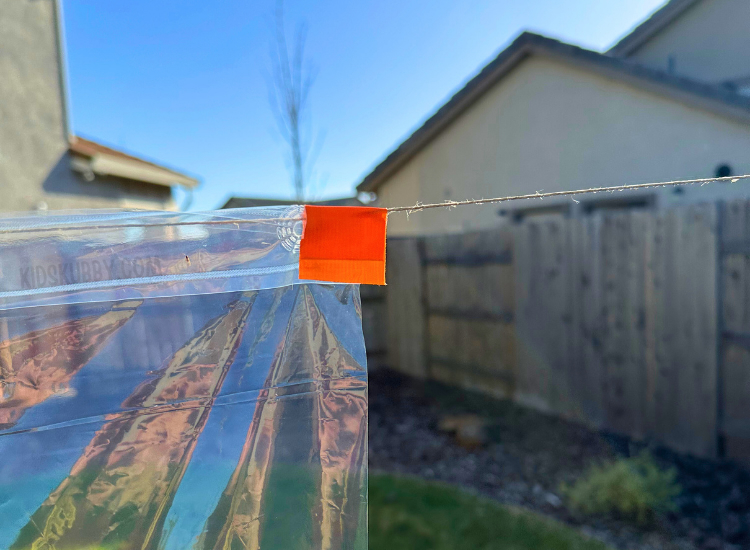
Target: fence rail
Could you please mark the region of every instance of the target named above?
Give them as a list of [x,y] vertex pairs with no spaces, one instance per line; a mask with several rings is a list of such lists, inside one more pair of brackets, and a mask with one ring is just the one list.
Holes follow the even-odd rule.
[[527,406],[640,439],[651,440],[699,456],[750,458],[750,203],[740,201],[723,204],[701,204],[672,209],[599,212],[580,217],[556,215],[529,217],[507,228],[467,234],[388,239],[388,284],[378,312],[368,315],[371,327],[380,326],[381,357],[393,368],[415,376],[431,378],[512,399]]

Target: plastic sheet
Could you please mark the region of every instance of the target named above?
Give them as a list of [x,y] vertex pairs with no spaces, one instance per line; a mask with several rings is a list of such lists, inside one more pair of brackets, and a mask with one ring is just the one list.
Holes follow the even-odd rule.
[[303,223],[300,208],[269,208],[198,214],[144,213],[102,213],[91,216],[50,216],[10,219],[0,223],[0,549],[72,549],[367,548],[367,378],[358,286],[299,281],[296,260]]

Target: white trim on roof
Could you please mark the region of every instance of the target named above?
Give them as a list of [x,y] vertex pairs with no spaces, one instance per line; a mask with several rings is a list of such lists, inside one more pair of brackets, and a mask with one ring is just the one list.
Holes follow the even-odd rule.
[[198,180],[171,171],[166,169],[136,161],[105,154],[97,154],[89,158],[72,153],[71,168],[75,171],[82,174],[89,181],[93,180],[96,175],[103,176],[114,176],[147,183],[172,187],[181,186],[190,189],[197,187]]

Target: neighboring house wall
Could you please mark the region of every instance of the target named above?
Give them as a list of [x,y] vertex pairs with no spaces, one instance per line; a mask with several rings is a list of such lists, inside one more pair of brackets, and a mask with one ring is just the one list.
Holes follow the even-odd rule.
[[97,178],[90,183],[71,170],[70,162],[64,86],[57,21],[55,0],[0,0],[0,189],[2,196],[0,211],[31,210],[45,205],[53,209],[69,209],[93,207],[152,208],[168,209],[174,207],[170,188],[110,178]]
[[[713,176],[718,164],[728,163],[735,173],[750,173],[750,126],[573,66],[567,63],[537,55],[525,60],[424,147],[377,190],[381,207],[441,202],[447,199],[470,199],[633,183]],[[497,211],[517,207],[543,207],[562,203],[573,204],[570,198],[429,211],[410,216],[394,215],[389,218],[389,234],[431,233],[484,228],[504,223]],[[657,191],[661,202],[707,200],[715,196],[746,196],[745,185],[741,183],[686,188],[678,197],[670,189]],[[596,200],[612,199],[614,195],[593,195]]]
[[[750,22],[750,2],[746,0],[701,0],[689,8],[653,37],[627,56],[633,61],[665,71],[670,69],[670,57],[674,73],[700,80],[716,83],[750,78],[750,33],[748,29]],[[750,92],[750,80],[747,85]]]

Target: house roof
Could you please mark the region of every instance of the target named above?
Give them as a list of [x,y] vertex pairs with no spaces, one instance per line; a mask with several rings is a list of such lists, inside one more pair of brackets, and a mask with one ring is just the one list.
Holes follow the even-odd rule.
[[[299,204],[299,201],[279,199],[266,199],[254,198],[230,197],[220,209],[259,207],[286,205],[292,205]],[[307,202],[306,204],[326,206],[365,206],[357,197],[346,197],[344,198],[334,199],[319,201]]]
[[666,96],[672,99],[750,123],[750,99],[725,89],[636,64],[617,57],[602,54],[525,31],[431,116],[367,175],[357,187],[358,191],[374,191],[445,128],[522,61],[532,55],[541,55],[570,63],[574,65]]
[[615,44],[608,52],[609,55],[621,57],[629,55],[662,30],[674,21],[691,7],[703,0],[670,0],[662,7],[656,11],[648,18],[636,27],[627,35]]
[[188,188],[194,188],[199,184],[199,180],[195,178],[164,166],[104,145],[94,141],[74,135],[70,140],[69,150],[73,157],[71,165],[73,169],[92,179],[97,175],[108,176],[116,176],[140,182],[169,186],[182,186]]

